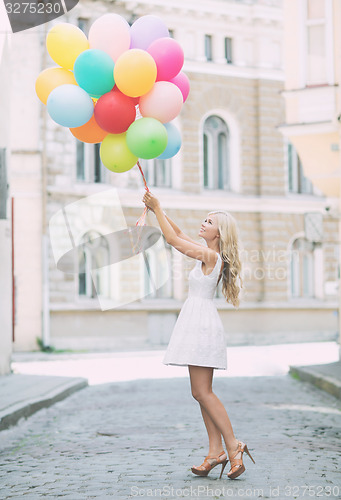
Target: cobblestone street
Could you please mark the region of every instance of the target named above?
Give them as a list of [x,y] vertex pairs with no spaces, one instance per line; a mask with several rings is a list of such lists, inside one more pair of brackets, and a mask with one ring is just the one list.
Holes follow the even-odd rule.
[[235,480],[227,479],[228,463],[223,476],[219,481],[220,467],[214,468],[206,478],[194,476],[190,469],[192,465],[200,465],[207,453],[207,438],[198,403],[191,397],[189,378],[173,378],[165,380],[142,380],[89,386],[47,409],[43,409],[17,425],[0,433],[1,499],[29,499],[48,498],[91,499],[148,497],[157,498],[289,498],[324,497],[341,498],[341,402],[308,384],[286,376],[215,378],[213,388],[227,409],[237,438],[246,442],[256,464],[244,453],[245,473]]

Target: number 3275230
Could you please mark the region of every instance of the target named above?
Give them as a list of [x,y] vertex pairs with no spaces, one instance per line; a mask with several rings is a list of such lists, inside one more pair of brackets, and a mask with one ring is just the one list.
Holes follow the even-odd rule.
[[34,2],[30,3],[31,2],[24,2],[20,3],[16,2],[17,3],[6,3],[5,6],[8,14],[23,14],[27,13],[34,14],[47,14],[56,13],[56,14],[60,13],[62,9],[61,2],[47,3],[40,3],[38,4]]

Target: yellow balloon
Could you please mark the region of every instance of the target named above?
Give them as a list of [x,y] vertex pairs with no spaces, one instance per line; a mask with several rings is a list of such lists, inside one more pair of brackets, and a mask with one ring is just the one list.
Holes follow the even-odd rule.
[[121,134],[108,134],[103,140],[100,149],[100,158],[105,167],[112,171],[112,172],[121,173],[129,170],[137,163],[138,159],[129,149],[126,142],[126,134],[125,132]]
[[64,84],[73,84],[77,85],[74,75],[71,71],[58,67],[53,68],[48,68],[41,72],[36,80],[35,88],[38,98],[45,104],[47,103],[47,99],[52,90],[57,87]]
[[152,56],[147,52],[141,49],[131,49],[124,52],[117,60],[114,69],[114,77],[116,85],[121,92],[130,97],[138,97],[145,94],[150,91],[156,81],[157,73],[157,66]]
[[46,42],[47,49],[51,57],[56,63],[64,68],[72,70],[75,62],[80,53],[90,48],[89,47],[89,43],[86,36],[80,28],[71,24],[65,23],[60,23],[52,28],[47,35]]

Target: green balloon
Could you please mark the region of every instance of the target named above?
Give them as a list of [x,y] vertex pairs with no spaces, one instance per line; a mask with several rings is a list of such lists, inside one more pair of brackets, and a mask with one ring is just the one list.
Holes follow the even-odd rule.
[[129,170],[137,163],[138,159],[128,148],[126,138],[126,132],[121,134],[108,134],[103,140],[100,149],[100,158],[105,167],[112,171],[112,172],[121,173]]
[[155,158],[161,154],[166,148],[168,140],[168,136],[166,128],[159,120],[149,117],[144,117],[137,120],[131,124],[127,131],[127,143],[131,152],[138,157],[144,159],[150,159]]

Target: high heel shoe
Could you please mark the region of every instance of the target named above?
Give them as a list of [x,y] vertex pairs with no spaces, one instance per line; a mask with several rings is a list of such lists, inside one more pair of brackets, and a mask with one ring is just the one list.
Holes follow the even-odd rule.
[[[244,451],[248,454],[254,464],[255,462],[250,453],[248,449],[246,444],[241,441],[238,441],[238,447],[236,451],[233,456],[230,459],[231,468],[227,475],[230,479],[234,479],[240,475],[245,471],[245,467],[243,463],[243,455]],[[239,454],[237,453],[241,452],[241,457],[239,458],[234,458]]]
[[226,453],[223,451],[216,457],[214,457],[206,456],[204,462],[198,467],[193,466],[191,469],[194,474],[201,476],[207,476],[210,471],[216,466],[221,464],[223,466],[222,467],[219,479],[220,479],[222,475],[228,461]]

